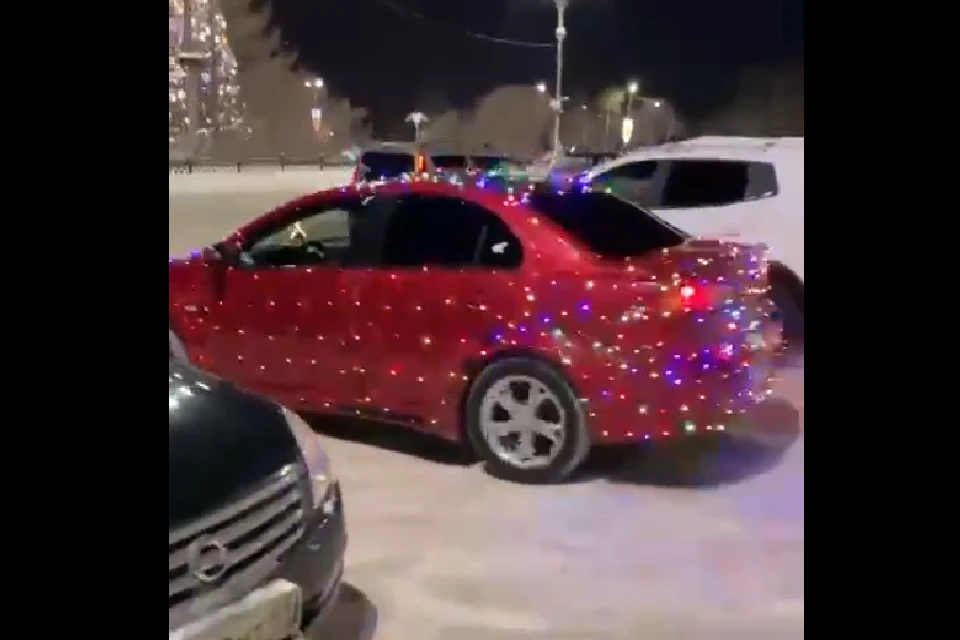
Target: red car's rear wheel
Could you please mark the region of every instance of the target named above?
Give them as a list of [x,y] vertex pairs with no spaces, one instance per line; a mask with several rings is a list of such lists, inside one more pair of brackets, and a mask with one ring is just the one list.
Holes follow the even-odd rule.
[[533,358],[511,357],[490,364],[475,380],[466,404],[466,431],[475,451],[482,456],[491,475],[518,482],[531,483],[551,483],[564,481],[579,467],[591,447],[583,412],[572,386],[554,367]]

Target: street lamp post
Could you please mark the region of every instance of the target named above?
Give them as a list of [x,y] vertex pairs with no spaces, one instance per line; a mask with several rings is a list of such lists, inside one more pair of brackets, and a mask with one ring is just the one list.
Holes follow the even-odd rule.
[[304,81],[304,86],[312,91],[311,116],[311,121],[314,131],[316,140],[320,141],[320,131],[322,123],[323,113],[321,102],[321,95],[325,85],[322,77]]
[[414,125],[415,133],[415,142],[419,144],[421,133],[421,126],[429,121],[428,117],[422,112],[417,111],[411,113],[406,116],[405,121]]
[[547,96],[550,110],[556,115],[553,124],[553,131],[551,137],[551,148],[550,153],[555,158],[559,156],[562,149],[560,143],[559,135],[560,119],[563,103],[569,100],[569,96],[563,96],[558,93],[555,95],[550,95],[548,91],[548,84],[544,81],[540,81],[535,85],[538,93]]
[[636,81],[630,81],[627,86],[627,97],[626,110],[627,116],[630,116],[632,107],[633,100],[639,90],[639,83]]
[[[659,110],[663,108],[666,101],[662,98],[640,97],[642,104],[647,105],[647,104],[651,105],[654,109]],[[672,137],[673,120],[668,113],[666,116],[670,118],[667,125],[666,137],[667,141]]]
[[307,80],[304,82],[304,86],[313,90],[313,99],[315,106],[317,102],[318,102],[321,90],[324,88],[325,84],[322,78],[316,78],[311,80]]
[[569,0],[553,0],[557,11],[557,26],[555,31],[556,41],[556,75],[555,96],[551,102],[551,106],[555,112],[553,132],[553,151],[555,160],[561,155],[560,130],[560,120],[563,109],[562,87],[563,65],[563,44],[567,33],[564,19]]

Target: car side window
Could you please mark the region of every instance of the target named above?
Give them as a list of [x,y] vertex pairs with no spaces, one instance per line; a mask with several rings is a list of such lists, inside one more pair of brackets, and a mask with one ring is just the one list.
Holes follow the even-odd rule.
[[747,189],[749,181],[749,163],[737,160],[723,160],[677,159],[669,162],[669,167],[660,207],[687,208],[722,206],[744,201],[747,197]]
[[308,206],[292,212],[284,222],[251,240],[240,255],[240,266],[256,268],[310,266],[325,264],[341,264],[348,260],[354,245],[352,231],[356,224],[355,220],[360,203],[358,199],[351,198],[344,201],[317,206]]
[[779,193],[779,184],[776,169],[773,163],[763,162],[749,162],[749,182],[746,194],[746,199],[751,200],[755,200],[773,197]]
[[658,162],[653,160],[644,160],[623,164],[615,167],[597,177],[594,182],[604,188],[608,188],[614,194],[624,199],[642,206],[653,206],[658,202],[655,179],[658,167]]
[[410,195],[398,198],[384,234],[381,265],[387,267],[435,267],[458,268],[486,267],[493,269],[506,269],[518,267],[522,261],[522,248],[519,241],[499,217],[477,204],[454,197],[429,195]]
[[362,154],[360,160],[363,180],[374,181],[394,179],[406,174],[413,173],[416,169],[415,155],[401,151],[367,151]]

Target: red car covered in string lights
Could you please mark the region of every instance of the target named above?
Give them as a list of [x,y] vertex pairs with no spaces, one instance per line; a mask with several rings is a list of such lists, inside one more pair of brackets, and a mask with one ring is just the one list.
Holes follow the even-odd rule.
[[377,185],[361,184],[309,194],[248,223],[223,241],[186,259],[170,259],[170,357],[189,361],[300,410],[358,415],[403,424],[473,447],[494,474],[527,483],[564,480],[578,467],[593,444],[627,443],[723,428],[767,394],[781,329],[769,316],[765,247],[689,237],[655,215],[607,193],[581,188],[565,193],[534,185],[447,177],[420,177]]

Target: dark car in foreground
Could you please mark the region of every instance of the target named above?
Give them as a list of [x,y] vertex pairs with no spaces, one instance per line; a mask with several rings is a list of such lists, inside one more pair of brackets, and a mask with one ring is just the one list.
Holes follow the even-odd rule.
[[336,602],[344,564],[346,536],[340,489],[316,434],[295,414],[272,402],[258,398],[192,366],[169,361],[169,597],[169,640],[231,639],[236,640],[279,640],[299,635],[301,626],[325,615]]

